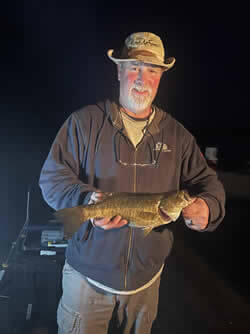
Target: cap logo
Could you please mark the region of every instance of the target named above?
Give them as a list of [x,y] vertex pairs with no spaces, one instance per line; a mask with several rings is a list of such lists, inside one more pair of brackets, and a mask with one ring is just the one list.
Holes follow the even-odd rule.
[[142,37],[138,37],[135,39],[136,38],[131,38],[126,41],[126,43],[128,48],[136,48],[141,45],[145,46],[149,45],[152,46],[159,47],[159,45],[155,43],[154,42],[153,40],[144,38]]

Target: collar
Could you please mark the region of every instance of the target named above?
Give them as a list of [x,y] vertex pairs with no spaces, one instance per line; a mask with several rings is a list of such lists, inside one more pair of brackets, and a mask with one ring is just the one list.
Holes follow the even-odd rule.
[[[110,114],[111,121],[116,128],[122,131],[123,127],[123,125],[119,110],[119,106],[115,101],[111,101],[107,100],[106,103],[106,107]],[[149,130],[152,135],[153,135],[160,132],[160,123],[165,117],[165,113],[161,109],[154,105],[153,106],[155,109],[155,115],[152,121],[149,125]],[[147,132],[145,135],[149,135]]]

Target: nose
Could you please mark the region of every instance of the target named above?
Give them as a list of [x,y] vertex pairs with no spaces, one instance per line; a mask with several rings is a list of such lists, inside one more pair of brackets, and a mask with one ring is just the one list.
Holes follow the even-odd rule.
[[140,68],[138,72],[137,79],[136,77],[135,83],[139,85],[143,85],[144,81],[145,81],[144,78],[144,73],[142,68]]

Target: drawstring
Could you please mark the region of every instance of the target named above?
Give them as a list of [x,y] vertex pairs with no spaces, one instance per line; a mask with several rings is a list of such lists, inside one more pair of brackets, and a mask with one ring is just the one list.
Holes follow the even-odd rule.
[[[137,164],[140,165],[150,165],[150,167],[158,167],[158,163],[161,152],[162,152],[163,146],[164,130],[162,130],[162,136],[161,147],[160,147],[158,155],[154,152],[155,150],[156,152],[156,147],[155,140],[149,129],[150,125],[149,121],[148,121],[143,131],[145,136],[148,131],[153,143],[153,149],[151,148],[150,143],[148,143],[151,154],[152,152],[154,153],[150,155],[152,160],[153,160],[153,164]],[[128,140],[126,136],[125,137],[122,131],[124,130],[124,125],[123,120],[122,122],[122,128],[117,130],[114,135],[114,141],[113,141],[115,156],[117,162],[121,163],[120,158],[120,153],[121,137],[124,136],[127,142]],[[104,104],[104,115],[100,129],[98,130],[96,142],[95,147],[95,154],[96,154],[99,148],[101,137],[104,127],[106,121],[109,117],[111,112],[111,109],[107,111],[106,106],[106,104]],[[117,142],[116,138],[119,132],[119,136],[120,135],[118,140]],[[117,151],[117,147],[116,142],[118,145],[118,149]],[[124,163],[128,166],[130,164]],[[120,114],[121,120],[123,119],[122,118]],[[120,113],[122,112],[119,109]]]
[[[121,136],[125,137],[126,142],[128,140],[126,136],[125,136],[118,128],[114,136],[114,143],[113,141],[115,156],[117,162],[124,167],[138,166],[145,167],[152,167],[156,168],[160,165],[158,165],[160,155],[163,149],[164,130],[162,130],[162,140],[160,148],[158,154],[154,151],[156,151],[156,147],[155,140],[153,136],[149,130],[147,130],[151,138],[152,138],[153,148],[150,145],[150,143],[146,144],[150,147],[149,148],[151,155],[151,163],[130,163],[122,161],[121,160],[120,152],[121,148]],[[119,139],[116,140],[116,138],[119,133]]]
[[[122,131],[124,128],[120,129],[122,130],[118,129],[117,129],[114,135],[113,143],[114,147],[115,158],[118,163],[120,160],[120,147],[121,137],[123,136],[125,139],[128,145],[127,139],[126,135],[125,137]],[[119,138],[117,141],[116,138],[119,133]],[[115,143],[118,143],[118,150],[117,148],[117,144]]]
[[[158,154],[156,157],[156,153],[154,154],[154,158],[153,158],[155,162],[154,167],[158,167],[158,164],[159,158],[163,148],[164,130],[162,128],[162,135],[161,146]],[[155,152],[156,150],[156,146],[155,141],[153,136],[149,130],[148,128],[147,130],[151,137],[153,142],[153,151]]]

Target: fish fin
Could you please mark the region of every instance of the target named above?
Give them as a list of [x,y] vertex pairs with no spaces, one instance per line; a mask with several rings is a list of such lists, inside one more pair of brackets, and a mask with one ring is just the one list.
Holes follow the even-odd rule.
[[145,237],[151,232],[153,228],[151,227],[146,227],[148,228],[144,228],[143,231]]
[[67,208],[59,210],[54,213],[54,215],[58,221],[62,223],[64,228],[64,235],[66,239],[70,239],[73,235],[80,227],[83,222],[82,212],[82,208],[80,207],[74,207],[72,208]]

